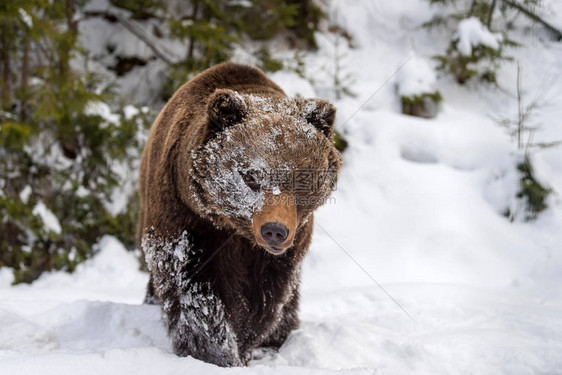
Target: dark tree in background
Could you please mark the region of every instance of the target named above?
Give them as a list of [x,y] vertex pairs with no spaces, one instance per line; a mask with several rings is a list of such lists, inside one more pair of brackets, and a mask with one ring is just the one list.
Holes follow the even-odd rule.
[[[245,41],[268,41],[276,37],[286,39],[292,48],[311,49],[316,47],[314,35],[319,23],[325,16],[320,7],[313,0],[255,0],[235,1],[213,0],[192,0],[189,7],[178,8],[176,4],[170,4],[166,12],[170,14],[168,25],[171,37],[184,42],[186,46],[185,57],[171,65],[167,71],[168,81],[164,87],[163,98],[167,99],[182,84],[194,74],[211,66],[229,59],[235,46],[243,45]],[[260,61],[262,70],[276,70],[282,68],[272,60],[266,42],[255,54]]]
[[96,77],[74,66],[82,59],[82,53],[77,43],[77,23],[75,15],[79,3],[74,0],[55,2],[39,0],[4,2],[0,9],[2,36],[2,101],[0,147],[0,158],[4,161],[0,166],[0,266],[14,268],[17,282],[30,282],[46,270],[55,269],[73,270],[77,264],[92,254],[94,244],[105,234],[113,234],[128,245],[133,246],[133,220],[128,209],[134,206],[134,200],[123,212],[112,213],[107,203],[122,180],[114,168],[119,163],[127,164],[137,157],[140,144],[136,135],[149,121],[142,113],[128,119],[109,119],[94,108],[115,99],[109,91],[105,90]]

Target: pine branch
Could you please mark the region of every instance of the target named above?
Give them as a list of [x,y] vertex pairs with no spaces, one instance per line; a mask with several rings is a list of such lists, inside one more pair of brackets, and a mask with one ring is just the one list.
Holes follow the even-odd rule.
[[502,0],[504,4],[510,7],[519,11],[525,15],[532,20],[542,25],[553,34],[555,39],[558,41],[562,41],[562,31],[561,31],[543,19],[538,15],[532,11],[526,8],[522,5],[518,3],[514,0]]

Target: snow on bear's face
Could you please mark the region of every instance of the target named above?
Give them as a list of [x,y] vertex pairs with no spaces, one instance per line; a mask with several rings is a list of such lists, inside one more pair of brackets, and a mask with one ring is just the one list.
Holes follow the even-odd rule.
[[327,101],[315,99],[274,99],[242,94],[228,90],[217,90],[210,99],[208,107],[210,127],[215,127],[213,135],[201,148],[193,153],[192,195],[197,203],[197,209],[219,227],[232,229],[273,254],[280,254],[292,246],[296,229],[304,223],[312,211],[326,201],[336,184],[337,172],[340,166],[340,157],[331,140],[335,109]]

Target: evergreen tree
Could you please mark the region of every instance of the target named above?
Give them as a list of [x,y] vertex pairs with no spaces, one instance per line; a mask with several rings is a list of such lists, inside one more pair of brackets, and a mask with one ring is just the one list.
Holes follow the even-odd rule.
[[[505,48],[519,45],[508,38],[507,28],[501,21],[506,15],[504,11],[497,13],[497,0],[428,0],[433,4],[446,10],[450,9],[449,13],[439,13],[427,22],[423,26],[429,29],[436,27],[446,27],[453,31],[450,43],[444,55],[434,56],[439,63],[438,70],[448,73],[453,75],[459,84],[463,84],[469,80],[476,77],[489,82],[496,83],[496,71],[502,61],[512,59],[505,55]],[[468,41],[473,43],[469,49],[463,47],[463,28],[472,27],[473,33],[478,32],[494,43]],[[496,20],[495,16],[501,20]]]
[[[217,0],[192,0],[187,10],[167,9],[170,16],[169,24],[170,36],[187,44],[185,58],[173,64],[167,69],[168,79],[162,95],[165,100],[182,84],[197,72],[201,71],[215,64],[229,59],[235,46],[243,43],[248,39],[264,41],[280,36],[289,40],[291,46],[295,48],[316,48],[314,35],[319,23],[325,16],[320,7],[312,0],[284,0],[280,1],[266,0],[233,1]],[[256,51],[256,56],[264,69],[274,71],[282,68],[282,62],[273,58],[267,47],[263,46]]]
[[[131,121],[119,121],[118,117],[111,118],[104,102],[112,100],[111,94],[102,90],[96,77],[72,66],[81,54],[77,41],[77,26],[74,15],[78,6],[75,1],[53,2],[46,0],[34,0],[13,4],[5,3],[0,10],[2,22],[2,53],[4,57],[2,76],[3,98],[0,128],[0,156],[5,162],[0,165],[0,265],[15,269],[16,282],[30,282],[46,270],[57,269],[72,270],[78,263],[91,255],[95,244],[104,234],[114,234],[130,245],[133,241],[133,232],[109,209],[108,202],[121,180],[114,168],[116,164],[130,162],[137,156],[140,145],[137,135],[146,122],[142,115]],[[122,219],[131,215],[121,213]]]

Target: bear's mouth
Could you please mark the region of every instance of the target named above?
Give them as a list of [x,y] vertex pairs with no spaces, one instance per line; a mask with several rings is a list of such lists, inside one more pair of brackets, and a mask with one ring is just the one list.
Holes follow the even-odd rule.
[[270,245],[266,245],[268,246],[264,246],[265,250],[270,253],[274,255],[280,255],[284,253],[288,248],[282,248]]

